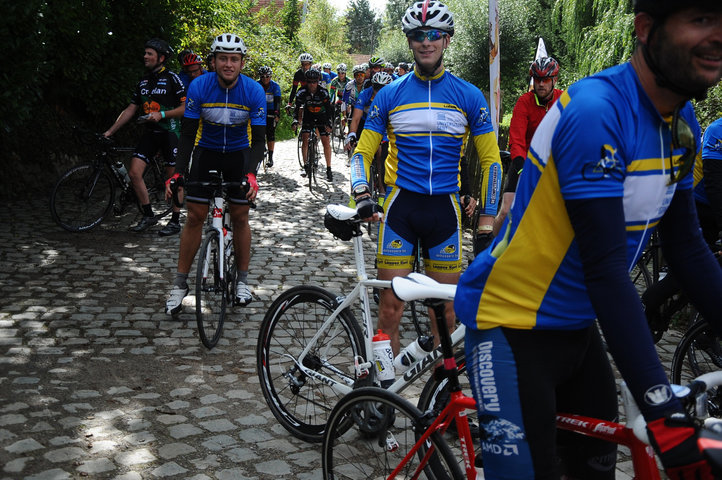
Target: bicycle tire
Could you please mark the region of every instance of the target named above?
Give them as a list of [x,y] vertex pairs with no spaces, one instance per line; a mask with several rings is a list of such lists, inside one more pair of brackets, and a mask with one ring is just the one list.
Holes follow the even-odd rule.
[[[327,480],[387,478],[405,457],[433,420],[425,417],[417,408],[401,397],[386,390],[374,387],[365,387],[353,391],[338,403],[330,415],[328,431],[324,437],[322,452],[322,462],[323,478]],[[395,478],[400,479],[421,478],[437,480],[460,479],[464,477],[452,452],[440,434],[433,432],[428,441],[435,449],[429,458],[426,466],[420,465],[424,454],[428,448],[423,448],[413,456]]]
[[316,176],[318,167],[317,146],[316,137],[312,135],[309,136],[308,151],[308,155],[307,153],[308,161],[310,166],[308,175],[309,187],[310,192],[313,193],[313,186],[316,185],[317,187],[317,181]]
[[[149,199],[155,218],[159,220],[169,214],[172,209],[172,202],[165,199],[165,179],[161,164],[155,157],[146,167],[143,174],[143,178],[148,194]],[[139,211],[143,213],[142,207],[138,201],[137,203]],[[130,190],[134,187],[129,186]]]
[[[720,337],[698,313],[693,324],[682,337],[674,352],[671,369],[671,382],[680,385],[687,385],[695,378],[705,373],[719,370],[722,366],[722,343]],[[707,405],[710,415],[716,417],[722,417],[722,389],[718,388],[708,391]]]
[[303,154],[302,150],[303,150],[302,146],[303,142],[302,139],[302,135],[303,134],[299,133],[297,143],[297,154],[299,165],[302,170],[304,169]]
[[228,302],[225,280],[221,280],[218,268],[218,255],[223,253],[218,231],[209,229],[206,233],[198,259],[195,288],[196,288],[196,319],[200,340],[206,348],[211,349],[217,344],[222,333]]
[[338,134],[340,119],[338,116],[334,115],[332,122],[331,135],[331,141],[333,152],[338,155],[339,152],[336,140],[338,136]]
[[[267,312],[260,327],[257,349],[257,367],[262,392],[273,414],[282,426],[296,437],[309,442],[321,442],[330,411],[342,395],[320,379],[303,375],[296,366],[296,360],[337,305],[336,296],[325,290],[314,286],[296,286],[281,294],[273,303]],[[322,335],[304,360],[306,366],[338,381],[355,382],[354,358],[365,358],[363,337],[357,322],[350,311],[344,309],[335,321],[334,325]]]
[[[437,378],[436,374],[432,373],[423,388],[416,406],[422,412],[436,418],[447,405],[450,398],[447,378]],[[466,360],[464,351],[458,351],[454,353],[458,371],[458,378],[464,391],[471,395],[471,390],[466,369]],[[463,470],[463,461],[459,439],[453,422],[444,436],[455,457],[459,460],[459,468]],[[472,434],[478,436],[478,413],[467,411],[467,416]],[[478,438],[474,438],[475,452],[476,458],[482,454]]]
[[50,210],[53,220],[62,228],[71,232],[83,232],[97,227],[109,213],[114,203],[115,195],[115,183],[108,173],[98,164],[84,164],[72,168],[66,171],[54,185],[50,198]]

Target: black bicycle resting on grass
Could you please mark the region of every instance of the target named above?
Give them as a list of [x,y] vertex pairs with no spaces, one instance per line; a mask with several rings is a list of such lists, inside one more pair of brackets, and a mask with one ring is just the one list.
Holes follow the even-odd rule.
[[[115,145],[113,141],[100,134],[91,134],[82,136],[77,134],[79,141],[95,148],[95,155],[89,162],[70,168],[59,179],[53,188],[50,198],[50,210],[53,220],[61,227],[71,232],[83,232],[97,227],[106,217],[112,211],[115,216],[121,216],[129,205],[136,205],[139,215],[143,214],[141,205],[137,198],[123,161],[134,151],[134,147],[120,147]],[[165,200],[164,168],[160,158],[156,156],[149,161],[143,176],[156,219],[160,219],[171,211],[171,204]]]
[[[222,173],[212,170],[208,173],[212,176],[210,181],[171,181],[174,203],[180,207],[178,196],[178,187],[183,185],[207,187],[212,190],[212,202],[208,217],[207,226],[198,257],[195,286],[195,299],[196,319],[200,340],[206,348],[211,349],[218,343],[222,333],[228,305],[234,303],[237,280],[237,271],[233,241],[232,223],[226,200],[228,188],[239,187],[244,197],[249,187],[248,182],[224,182]],[[252,202],[250,207],[256,207]]]

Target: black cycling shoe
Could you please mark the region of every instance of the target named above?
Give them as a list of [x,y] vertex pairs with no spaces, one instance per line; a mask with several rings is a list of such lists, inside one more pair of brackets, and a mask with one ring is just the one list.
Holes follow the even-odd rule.
[[157,224],[158,220],[153,216],[144,216],[137,225],[130,228],[134,232],[142,232],[146,230],[153,225]]
[[326,171],[328,181],[332,181],[333,179],[332,175],[332,171],[330,167],[327,167],[327,173]]
[[180,224],[175,222],[169,221],[158,233],[159,236],[169,236],[178,234],[181,230]]
[[269,159],[267,162],[267,167],[269,168],[273,167],[273,160]]

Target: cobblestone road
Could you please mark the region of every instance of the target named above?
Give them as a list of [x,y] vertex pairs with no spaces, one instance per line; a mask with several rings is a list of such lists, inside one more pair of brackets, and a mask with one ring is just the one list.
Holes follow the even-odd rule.
[[[321,183],[321,193],[310,196],[297,164],[294,141],[277,143],[275,168],[258,178],[262,188],[257,209],[251,213],[253,248],[249,280],[257,300],[247,308],[235,308],[218,347],[209,352],[198,341],[193,311],[186,309],[175,321],[163,314],[164,300],[175,270],[179,238],[158,238],[157,229],[138,235],[126,231],[133,218],[109,219],[96,230],[82,235],[64,232],[51,221],[46,199],[14,204],[0,213],[0,290],[0,479],[52,480],[86,478],[131,480],[149,478],[234,479],[320,479],[320,446],[298,441],[277,424],[264,402],[256,377],[255,354],[258,327],[268,305],[283,289],[309,282],[339,293],[353,281],[353,258],[350,244],[335,240],[323,228],[322,214],[327,203],[345,202],[348,180],[344,156],[333,157],[334,181]],[[617,478],[627,478],[628,464],[622,461]],[[661,355],[669,361],[671,346],[663,341]],[[374,246],[367,242],[368,259]]]

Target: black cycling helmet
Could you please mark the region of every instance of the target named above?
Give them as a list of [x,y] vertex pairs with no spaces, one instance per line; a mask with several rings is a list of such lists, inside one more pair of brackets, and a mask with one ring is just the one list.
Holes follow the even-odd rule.
[[657,18],[663,18],[678,11],[694,7],[698,7],[711,10],[722,11],[722,3],[718,0],[688,0],[683,2],[676,0],[634,0],[634,14],[642,12],[646,13]]
[[144,48],[150,48],[156,51],[160,55],[165,56],[164,63],[168,60],[170,56],[173,52],[173,50],[167,42],[161,39],[157,38],[153,38],[147,41]]
[[316,81],[320,80],[321,76],[320,72],[314,69],[310,69],[305,72],[305,77],[306,81]]

